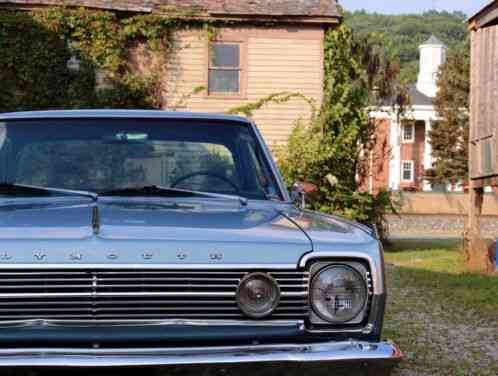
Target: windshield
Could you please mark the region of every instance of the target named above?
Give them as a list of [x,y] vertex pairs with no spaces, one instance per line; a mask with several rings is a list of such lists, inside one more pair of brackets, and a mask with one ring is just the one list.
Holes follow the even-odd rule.
[[0,124],[0,183],[19,184],[96,192],[100,193],[123,189],[156,186],[222,194],[234,194],[251,199],[264,199],[278,195],[274,176],[270,172],[260,146],[249,127],[235,123],[194,120],[150,119],[80,119],[62,120],[49,120],[9,121]]

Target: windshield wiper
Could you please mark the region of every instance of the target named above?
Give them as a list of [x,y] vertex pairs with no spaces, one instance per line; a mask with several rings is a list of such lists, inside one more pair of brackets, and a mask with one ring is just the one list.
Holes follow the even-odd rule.
[[236,200],[243,206],[247,206],[248,202],[246,198],[236,195],[219,194],[199,191],[194,191],[174,188],[164,187],[156,185],[149,186],[126,188],[102,192],[100,192],[100,196],[125,196],[132,197],[136,196],[165,197],[203,197],[230,200]]
[[33,196],[38,197],[52,196],[54,194],[88,197],[94,201],[98,201],[98,194],[92,192],[75,190],[71,190],[58,188],[54,188],[30,185],[19,184],[5,183],[0,183],[0,195],[24,196],[27,197]]

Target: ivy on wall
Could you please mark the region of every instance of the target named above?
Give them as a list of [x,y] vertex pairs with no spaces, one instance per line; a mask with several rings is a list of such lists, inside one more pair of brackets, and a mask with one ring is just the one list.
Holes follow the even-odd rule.
[[311,115],[310,116],[310,122],[314,122],[317,112],[317,108],[315,100],[299,92],[277,92],[279,93],[274,93],[253,102],[249,102],[239,106],[233,107],[225,111],[226,114],[235,115],[243,115],[249,118],[253,117],[255,112],[270,104],[283,104],[288,102],[293,99],[300,99],[309,105]]
[[375,123],[370,120],[369,113],[372,108],[372,94],[377,93],[383,101],[393,97],[397,90],[397,78],[398,68],[383,48],[371,40],[358,38],[347,26],[343,25],[335,29],[327,31],[325,39],[324,64],[325,75],[324,95],[320,111],[311,123],[299,121],[289,139],[288,146],[279,152],[279,165],[285,180],[289,185],[297,181],[311,182],[319,187],[318,192],[311,196],[308,203],[310,208],[328,213],[340,214],[358,221],[369,224],[376,224],[382,234],[385,213],[394,209],[392,199],[388,191],[374,195],[360,190],[360,178],[365,172],[364,167],[375,144]]
[[[38,109],[115,107],[126,108],[159,108],[162,104],[161,72],[153,69],[145,75],[136,72],[130,65],[130,50],[139,44],[145,45],[149,53],[155,54],[158,59],[165,59],[173,44],[173,32],[181,30],[194,29],[203,30],[209,38],[214,38],[220,21],[197,19],[193,11],[178,11],[169,7],[162,9],[160,14],[143,14],[126,17],[107,11],[58,7],[32,11],[0,10],[0,100],[0,112]],[[97,91],[95,77],[102,72],[111,84]],[[71,69],[67,62],[74,56],[80,62],[77,70]]]
[[82,64],[82,70],[77,73],[68,69],[66,65],[71,56],[63,38],[39,24],[31,15],[23,12],[1,11],[0,16],[0,83],[0,111],[25,110],[40,108],[77,107],[84,102],[94,101],[93,91],[94,73],[88,64]]

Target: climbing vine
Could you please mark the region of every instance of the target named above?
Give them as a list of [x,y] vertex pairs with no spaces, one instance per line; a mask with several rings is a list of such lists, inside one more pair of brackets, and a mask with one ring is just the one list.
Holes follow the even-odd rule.
[[250,118],[254,115],[254,112],[270,104],[281,104],[286,103],[293,99],[297,98],[302,100],[309,105],[310,109],[310,122],[314,122],[317,112],[316,103],[314,99],[306,96],[304,94],[297,92],[280,92],[271,94],[256,101],[247,103],[242,105],[231,108],[226,111],[227,114],[236,115],[243,115]]
[[361,222],[378,225],[379,230],[383,229],[384,214],[393,207],[390,194],[385,191],[375,195],[361,191],[358,177],[362,175],[365,162],[364,156],[369,154],[374,144],[375,123],[370,120],[369,113],[372,108],[372,94],[376,93],[385,101],[395,96],[398,68],[395,63],[375,41],[359,39],[350,29],[343,25],[327,32],[325,40],[324,63],[325,76],[323,101],[319,113],[311,123],[298,121],[286,147],[279,152],[279,164],[285,179],[289,185],[298,180],[313,183],[320,188],[308,202],[311,208],[325,212],[343,215]]
[[[155,14],[142,14],[124,17],[112,12],[78,8],[55,7],[30,11],[0,10],[0,79],[2,83],[0,90],[0,112],[7,111],[58,108],[80,108],[87,107],[158,108],[164,105],[162,99],[161,75],[169,52],[174,45],[174,35],[176,31],[195,29],[204,32],[209,39],[215,38],[217,28],[228,21],[207,20],[195,17],[195,9],[179,9],[172,7],[163,7]],[[145,45],[148,54],[154,55],[157,62],[147,73],[137,73],[130,64],[130,54],[138,45]],[[106,85],[101,88],[96,82],[99,76],[105,76]],[[77,59],[76,67],[69,66],[70,59]]]

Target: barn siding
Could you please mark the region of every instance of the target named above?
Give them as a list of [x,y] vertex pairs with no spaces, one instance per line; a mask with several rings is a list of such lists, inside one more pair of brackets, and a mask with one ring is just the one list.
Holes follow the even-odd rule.
[[[224,112],[229,108],[258,100],[268,95],[280,92],[298,92],[315,100],[318,106],[322,98],[323,90],[323,44],[324,32],[321,27],[314,27],[295,29],[280,28],[264,29],[255,27],[222,31],[219,35],[220,40],[244,43],[246,58],[242,66],[248,76],[243,97],[213,97],[204,92],[191,96],[182,110],[208,112]],[[197,86],[207,86],[208,42],[202,34],[190,33],[179,33],[176,37],[175,48],[168,61],[165,71],[165,107],[173,105]],[[297,98],[282,104],[270,104],[254,113],[254,118],[267,142],[272,147],[286,142],[297,118],[308,119],[311,113],[310,105]]]
[[476,179],[493,175],[498,177],[498,59],[498,25],[493,25],[473,30],[471,42],[472,54],[471,63],[472,67],[471,76],[471,140],[470,150],[471,162],[470,169],[472,178]]

